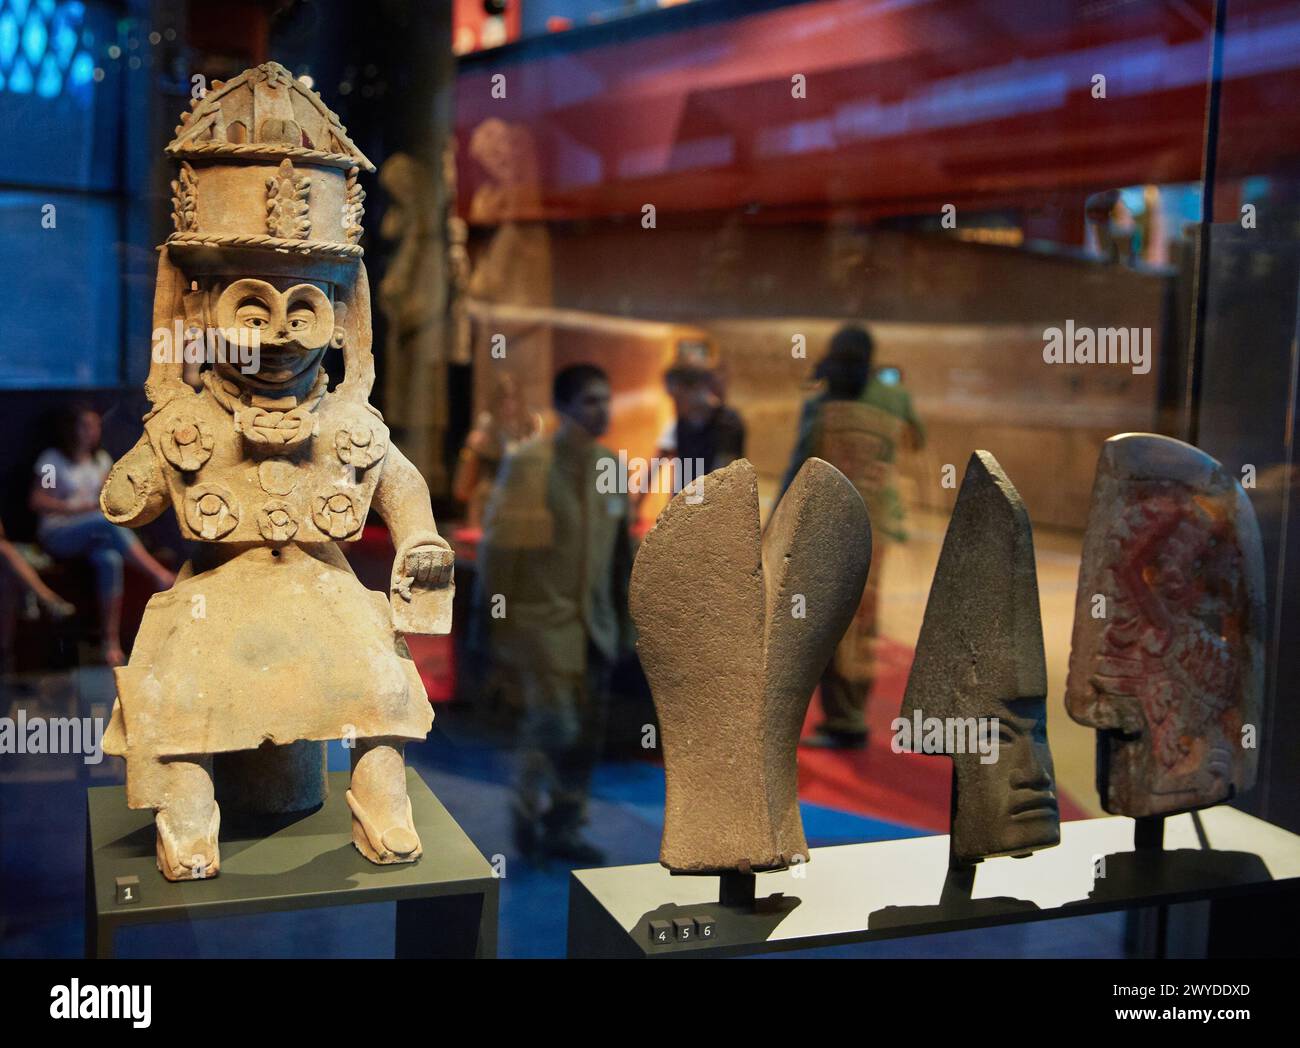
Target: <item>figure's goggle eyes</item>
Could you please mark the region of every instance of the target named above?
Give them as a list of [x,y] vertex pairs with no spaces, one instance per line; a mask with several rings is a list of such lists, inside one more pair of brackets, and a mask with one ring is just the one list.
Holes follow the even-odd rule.
[[235,318],[237,323],[242,326],[255,329],[261,329],[267,327],[270,322],[270,310],[260,303],[254,302],[245,302],[236,311]]

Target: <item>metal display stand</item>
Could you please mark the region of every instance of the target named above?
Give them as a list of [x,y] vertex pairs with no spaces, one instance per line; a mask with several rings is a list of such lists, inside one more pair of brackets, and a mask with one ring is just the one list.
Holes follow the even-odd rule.
[[129,810],[123,786],[88,788],[86,875],[86,956],[113,957],[115,932],[124,925],[203,920],[207,918],[394,901],[396,905],[396,958],[495,957],[500,883],[491,866],[413,769],[407,769],[407,787],[425,854],[415,863],[382,866],[369,863],[353,846],[345,794],[349,776],[345,771],[329,774],[329,795],[324,805],[307,814],[241,821],[224,817],[221,832],[221,872],[213,879],[173,883],[165,880],[155,866],[155,834],[152,812]]
[[[570,878],[568,952],[570,957],[671,957],[743,955],[830,946],[1204,900],[1225,903],[1246,896],[1266,907],[1293,907],[1300,896],[1300,837],[1228,806],[1166,818],[1163,849],[1135,848],[1135,821],[1118,816],[1062,823],[1061,844],[1023,859],[989,858],[972,869],[950,871],[948,835],[812,849],[809,863],[757,877],[757,897],[753,905],[722,905],[717,878],[674,876],[657,864],[574,871]],[[712,923],[708,937],[697,934],[703,920]]]

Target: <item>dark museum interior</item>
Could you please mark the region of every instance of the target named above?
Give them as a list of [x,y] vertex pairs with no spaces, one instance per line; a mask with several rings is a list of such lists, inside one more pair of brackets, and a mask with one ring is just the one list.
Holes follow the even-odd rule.
[[0,365],[0,958],[726,957],[1211,959],[1295,957],[1300,898],[1300,617],[1300,515],[1293,515],[1300,366],[1300,2],[1259,0],[0,0],[0,306],[10,322]]

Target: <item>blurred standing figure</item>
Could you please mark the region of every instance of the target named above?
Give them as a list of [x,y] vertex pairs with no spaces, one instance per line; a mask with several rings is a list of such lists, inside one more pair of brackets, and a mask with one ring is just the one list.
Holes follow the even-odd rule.
[[661,439],[657,456],[677,458],[680,462],[674,472],[671,492],[676,495],[691,479],[723,467],[745,455],[745,426],[739,414],[724,403],[717,374],[710,368],[680,362],[665,373],[665,387],[674,404],[676,419]]
[[486,512],[480,555],[481,600],[489,616],[494,660],[510,669],[523,704],[514,818],[515,845],[531,860],[549,856],[578,863],[599,864],[604,855],[581,835],[590,782],[603,743],[609,676],[616,658],[631,640],[626,594],[631,568],[627,493],[597,489],[598,463],[613,454],[596,442],[610,423],[610,385],[603,370],[583,363],[559,371],[553,382],[553,402],[561,422],[555,434],[528,441],[506,460]]
[[100,416],[91,409],[70,409],[61,419],[58,446],[46,449],[37,459],[29,506],[38,515],[37,540],[54,559],[87,558],[93,568],[100,615],[105,663],[115,667],[125,662],[120,640],[120,625],[124,560],[150,577],[157,589],[171,588],[176,576],[152,557],[131,530],[111,524],[99,509],[99,494],[113,461],[100,444],[102,430]]
[[782,496],[807,458],[820,457],[840,469],[856,487],[867,505],[872,525],[873,550],[870,571],[858,611],[819,683],[824,720],[817,732],[802,744],[826,748],[863,748],[867,743],[866,704],[875,678],[879,591],[885,557],[890,541],[905,541],[903,506],[893,483],[894,462],[899,443],[917,449],[925,439],[909,396],[900,385],[883,382],[872,370],[873,339],[862,327],[846,326],[836,333],[814,376],[825,383],[824,391],[804,403],[796,446],[781,488]]
[[538,436],[542,428],[542,417],[526,405],[512,375],[504,374],[493,391],[488,409],[480,414],[461,451],[453,485],[453,496],[467,506],[466,524],[472,529],[482,526],[484,511],[502,463],[522,442]]

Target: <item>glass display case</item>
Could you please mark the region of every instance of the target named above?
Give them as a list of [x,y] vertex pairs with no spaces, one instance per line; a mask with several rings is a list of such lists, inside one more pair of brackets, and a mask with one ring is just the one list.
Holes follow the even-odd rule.
[[[1079,2],[808,0],[347,2],[343,0],[0,0],[0,302],[10,319],[0,369],[4,443],[0,763],[0,956],[592,956],[785,951],[831,957],[1291,956],[1300,856],[1300,721],[1295,710],[1298,535],[1293,458],[1300,369],[1300,4],[1289,0]],[[202,731],[225,868],[180,858],[117,754],[151,717],[126,697],[147,687],[189,710],[204,687],[230,689]],[[349,783],[367,750],[367,679],[378,693],[395,665],[420,703],[382,804],[408,788],[423,854],[377,827]],[[318,369],[302,391],[164,349],[160,333],[243,323],[251,307],[266,310],[266,351]],[[952,686],[948,714],[997,711],[992,732],[1038,771],[1006,765],[988,812],[970,816],[990,761],[954,772],[952,750],[902,742]],[[263,552],[280,570],[300,552],[353,580],[279,586],[252,572],[240,598],[199,583],[205,572]],[[1142,808],[1119,788],[1127,743],[1184,785]],[[185,639],[179,598],[216,609],[214,647]],[[279,661],[309,684],[256,688],[233,670]],[[274,719],[283,697],[338,714],[295,733]],[[957,832],[1045,813],[1041,835]],[[290,332],[295,307],[323,323],[310,347]],[[423,586],[440,591],[437,616],[407,610]],[[163,765],[203,746],[151,740]],[[235,709],[263,742],[222,732]],[[383,634],[384,658],[350,655]],[[238,816],[283,792],[279,810]],[[1177,502],[1180,523],[1147,525]],[[306,491],[308,465],[333,487]]]

